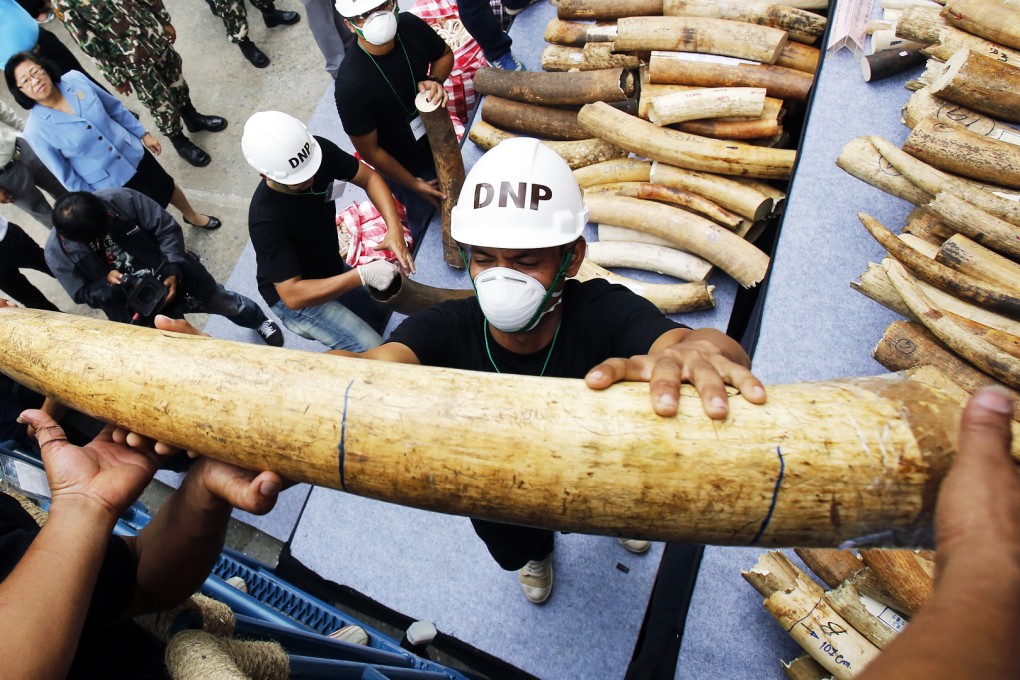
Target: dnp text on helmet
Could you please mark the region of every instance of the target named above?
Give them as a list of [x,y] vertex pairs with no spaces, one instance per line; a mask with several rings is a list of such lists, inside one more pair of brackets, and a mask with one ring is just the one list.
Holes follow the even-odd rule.
[[310,142],[306,142],[302,148],[295,157],[289,158],[289,163],[292,168],[296,169],[305,161],[310,157]]
[[[498,206],[505,209],[511,201],[516,208],[524,209],[527,201],[527,208],[531,210],[537,210],[540,202],[550,200],[553,194],[551,189],[545,185],[534,183],[519,182],[515,184],[507,181],[502,181],[499,186],[498,195]],[[496,196],[496,190],[492,184],[481,182],[475,186],[473,207],[476,209],[488,206]]]

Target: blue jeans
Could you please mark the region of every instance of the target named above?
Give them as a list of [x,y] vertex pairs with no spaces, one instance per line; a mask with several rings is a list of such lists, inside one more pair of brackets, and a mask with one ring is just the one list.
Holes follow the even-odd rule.
[[205,300],[192,299],[186,306],[186,312],[202,313],[222,315],[239,326],[252,329],[258,328],[268,318],[254,300],[227,289],[218,283],[215,292]]
[[333,349],[342,349],[355,352],[361,352],[381,344],[382,338],[369,324],[345,306],[335,300],[322,304],[299,309],[290,309],[281,300],[271,307],[274,313],[289,330],[304,338],[317,341]]

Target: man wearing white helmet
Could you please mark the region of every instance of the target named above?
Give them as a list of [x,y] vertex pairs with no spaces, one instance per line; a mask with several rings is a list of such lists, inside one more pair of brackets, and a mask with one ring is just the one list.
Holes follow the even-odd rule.
[[[576,274],[586,253],[582,233],[588,217],[581,193],[568,165],[552,150],[532,138],[508,139],[484,155],[469,172],[452,217],[452,237],[470,249],[469,270],[477,297],[443,303],[406,319],[385,344],[360,355],[366,358],[492,372],[585,379],[589,388],[601,390],[620,380],[649,381],[653,411],[664,417],[676,415],[680,382],[690,382],[699,390],[706,413],[716,420],[727,417],[726,383],[738,388],[748,401],[764,403],[765,389],[749,370],[750,360],[739,344],[714,329],[691,330],[666,318],[649,302],[624,287],[599,279],[583,282],[568,279]],[[517,571],[523,592],[531,602],[544,603],[552,589],[554,532],[472,519],[475,529],[502,568]],[[620,541],[633,552],[648,549],[645,541]]]
[[429,101],[445,108],[448,98],[442,84],[450,74],[455,59],[451,49],[427,23],[413,14],[399,12],[396,0],[336,0],[336,8],[356,36],[358,48],[347,51],[336,76],[335,99],[342,125],[361,157],[385,177],[393,193],[407,208],[409,225],[415,241],[419,241],[432,210],[445,196],[438,188],[430,145],[414,101],[419,92],[426,94]]
[[381,259],[351,270],[340,257],[335,204],[348,180],[364,190],[387,224],[387,235],[375,250],[391,250],[404,270],[415,271],[392,195],[381,175],[325,138],[312,136],[301,121],[280,111],[257,112],[246,122],[242,138],[242,151],[247,161],[264,178],[255,191],[249,208],[249,232],[256,255],[258,288],[267,304],[287,328],[299,335],[322,343],[331,348],[362,351],[378,345],[382,337],[352,307],[375,322],[383,322],[386,316],[362,289],[363,284],[384,290],[398,273],[396,267]]

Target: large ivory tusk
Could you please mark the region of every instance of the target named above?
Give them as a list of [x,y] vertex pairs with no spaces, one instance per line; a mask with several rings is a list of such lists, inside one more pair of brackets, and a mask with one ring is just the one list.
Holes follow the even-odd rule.
[[962,274],[933,261],[902,242],[880,223],[864,213],[858,213],[859,219],[873,237],[897,260],[906,266],[921,279],[963,299],[1015,318],[1020,317],[1020,298],[1001,287]]
[[648,182],[652,166],[651,162],[629,157],[605,161],[581,168],[575,169],[573,173],[578,185],[583,188],[595,185],[616,182]]
[[836,678],[843,680],[851,678],[879,655],[879,650],[830,607],[824,597],[824,590],[780,552],[771,552],[761,557],[756,565],[748,572],[742,572],[742,576],[766,598],[762,605],[806,652]]
[[764,25],[786,31],[790,39],[801,43],[812,44],[820,38],[825,31],[826,19],[817,14],[785,5],[765,2],[746,2],[738,0],[664,0],[662,13],[667,16],[692,16],[732,20]]
[[1020,130],[1005,125],[983,114],[961,105],[933,96],[930,87],[924,87],[914,92],[901,112],[901,120],[909,127],[913,128],[920,121],[928,119],[943,122],[951,122],[966,126],[971,131],[1020,146]]
[[899,604],[899,610],[909,615],[914,615],[931,595],[933,588],[933,576],[922,563],[919,557],[911,551],[904,550],[892,551],[870,550],[860,550],[863,560]]
[[817,70],[821,55],[820,49],[795,42],[789,42],[781,49],[779,57],[775,60],[775,65],[814,75]]
[[967,32],[1009,47],[1020,49],[1020,9],[1015,2],[1007,0],[947,0],[941,14],[950,24]]
[[973,132],[958,124],[929,121],[921,121],[913,128],[903,145],[904,151],[940,169],[967,177],[1012,188],[1020,188],[1020,147]]
[[933,95],[1007,121],[1020,122],[1020,68],[1006,64],[984,55],[961,49],[946,62],[943,73],[932,82],[931,91]]
[[[934,337],[923,325],[914,322],[898,321],[889,325],[879,343],[873,351],[874,358],[888,370],[903,370],[926,366],[933,367],[949,379],[968,395],[990,384],[1001,384],[957,356]],[[1014,406],[1013,422],[1020,421],[1020,393],[1003,385],[1002,387],[1011,393]],[[1020,460],[1020,432],[1014,424],[1015,435],[1012,453],[1015,459]],[[961,397],[956,400],[962,405],[966,398]]]
[[547,46],[541,53],[541,66],[546,71],[567,71],[576,70],[583,71],[616,68],[637,69],[640,64],[637,55],[613,52],[611,43],[587,43],[581,48],[552,44]]
[[577,121],[576,111],[529,104],[502,98],[494,95],[489,95],[483,98],[480,111],[482,120],[497,128],[521,133],[545,139],[564,141],[585,139],[591,136],[582,128]]
[[703,257],[722,269],[744,287],[754,286],[763,279],[769,264],[769,257],[755,246],[729,231],[704,218],[680,209],[650,201],[625,197],[590,194],[584,197],[591,221],[606,222],[652,234],[671,241],[677,248]]
[[672,248],[633,242],[610,241],[606,242],[599,241],[587,243],[587,257],[594,263],[606,268],[629,268],[655,272],[690,282],[703,281],[712,268],[711,264],[702,259],[685,252]]
[[615,274],[592,261],[584,260],[575,278],[583,281],[595,278],[600,278],[626,287],[636,294],[645,298],[665,314],[677,314],[709,309],[715,307],[714,288],[702,281],[676,284],[659,284],[649,283]]
[[865,598],[879,606],[884,606],[860,592],[852,582],[847,582],[841,584],[834,589],[826,592],[824,597],[829,606],[848,622],[870,642],[878,648],[883,649],[891,643],[899,631],[888,623],[869,610]]
[[473,82],[475,90],[480,94],[492,94],[505,98],[539,105],[560,106],[580,105],[593,101],[614,102],[623,101],[633,94],[634,87],[632,74],[623,68],[573,72],[525,72],[507,71],[490,67],[483,67],[476,72]]
[[971,276],[978,277],[1014,290],[1020,296],[1020,265],[1013,261],[1000,255],[962,234],[956,234],[942,244],[935,259],[939,262]]
[[754,222],[764,220],[773,210],[775,200],[757,189],[739,182],[735,179],[681,168],[656,161],[652,164],[649,178],[651,182],[692,192],[705,197],[733,212]]
[[738,215],[723,208],[703,196],[682,189],[646,182],[620,182],[587,187],[584,192],[606,193],[634,198],[646,199],[677,206],[704,216],[734,231],[738,230],[746,221]]
[[[595,138],[573,141],[541,141],[564,159],[571,168],[575,169],[590,165],[613,158],[621,158],[628,155],[628,151],[613,144],[606,140]],[[468,138],[480,147],[486,150],[493,148],[501,141],[517,136],[499,129],[483,121],[477,121],[472,127]]]
[[[599,242],[618,241],[634,242],[662,246],[662,247],[673,248],[673,244],[666,240],[642,232],[627,228],[603,223],[597,223],[597,230]],[[710,269],[712,265],[699,257]]]
[[770,64],[775,63],[787,41],[787,33],[779,29],[736,21],[695,17],[628,16],[618,19],[614,51],[619,52],[656,50],[690,52],[728,56]]
[[928,195],[919,202],[907,198],[916,205],[923,205],[940,192],[947,191],[961,197],[966,196],[967,202],[989,213],[1014,225],[1020,226],[1020,203],[1006,199],[982,188],[972,182],[937,169],[906,152],[880,137],[874,136],[868,138],[887,161],[908,180]]
[[985,40],[978,36],[949,25],[941,18],[939,8],[912,6],[905,9],[897,23],[897,36],[928,45],[923,51],[928,55],[946,61],[957,51],[965,48],[977,53],[984,54],[1013,65],[1020,65],[1020,51],[1003,46],[998,43]]
[[836,161],[836,165],[854,177],[893,196],[906,200],[915,205],[924,205],[932,196],[907,178],[883,156],[869,138],[859,137],[849,141],[844,147]]
[[647,108],[648,119],[658,125],[667,125],[692,120],[730,116],[740,116],[759,117],[763,114],[766,97],[764,88],[700,88],[658,97],[651,100]]
[[402,276],[394,280],[395,284],[383,291],[368,287],[369,292],[376,301],[401,314],[409,315],[448,300],[461,299],[473,296],[475,292],[471,289],[446,289],[426,285]]
[[790,68],[765,64],[723,63],[691,60],[670,52],[654,52],[649,59],[649,78],[652,83],[714,87],[737,86],[766,88],[768,96],[784,100],[806,101],[813,83],[812,74]]
[[702,171],[773,179],[789,178],[796,156],[796,150],[764,148],[738,142],[725,142],[657,126],[634,116],[618,111],[604,102],[595,102],[582,107],[578,114],[578,122],[593,135],[640,155],[676,166]]
[[853,578],[865,566],[858,556],[852,551],[827,548],[796,548],[794,552],[821,581],[830,588],[835,588],[841,583]]
[[587,30],[591,24],[562,20],[554,17],[548,22],[543,36],[545,41],[552,44],[575,47],[583,47],[587,41]]
[[465,170],[459,142],[448,110],[428,101],[425,93],[420,93],[415,99],[415,104],[424,124],[431,148],[437,173],[438,187],[447,197],[440,204],[441,214],[443,257],[447,265],[457,268],[464,268],[458,246],[451,236],[451,213],[458,200],[465,177]]
[[585,20],[614,19],[631,16],[654,16],[663,14],[663,0],[559,0],[557,15],[559,19],[568,20]]
[[939,192],[932,201],[923,207],[938,218],[940,222],[974,239],[983,245],[996,251],[1015,258],[1020,257],[1020,228],[987,213],[949,192]]
[[916,319],[920,321],[937,337],[959,355],[981,370],[999,380],[1015,388],[1020,386],[1020,360],[999,349],[989,342],[968,332],[938,309],[912,282],[899,262],[886,258],[883,265],[890,280]]
[[[919,279],[914,279],[914,283],[940,308],[954,316],[1013,337],[1020,337],[1020,322],[990,311],[979,306],[968,303]],[[868,262],[866,271],[861,274],[859,283],[851,283],[851,287],[893,311],[909,319],[913,319],[913,314],[904,302],[886,274],[883,266]]]
[[14,379],[69,406],[160,441],[254,469],[272,469],[286,477],[425,509],[561,530],[699,543],[826,546],[883,532],[877,541],[928,545],[937,492],[955,451],[959,405],[933,388],[900,376],[772,386],[767,405],[753,406],[734,394],[726,421],[708,420],[693,388],[683,387],[678,416],[664,419],[651,413],[648,384],[626,383],[595,393],[578,380],[526,377],[393,364],[215,340],[30,309],[0,309],[0,368]]

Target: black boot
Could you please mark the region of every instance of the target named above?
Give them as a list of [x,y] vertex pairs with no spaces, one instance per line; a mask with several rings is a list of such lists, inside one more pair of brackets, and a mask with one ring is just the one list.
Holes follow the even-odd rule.
[[190,164],[197,167],[202,167],[208,165],[211,161],[211,157],[204,151],[198,147],[181,132],[169,138],[179,155],[183,158]]
[[223,117],[204,115],[197,112],[193,105],[190,103],[181,108],[181,117],[186,129],[190,132],[194,132],[202,130],[213,132],[221,131],[227,127],[227,122]]
[[274,8],[274,9],[262,12],[263,18],[266,26],[270,28],[282,25],[293,25],[300,21],[300,16],[297,12],[291,11],[282,11]]
[[237,43],[243,55],[251,64],[257,68],[266,68],[270,63],[270,59],[247,37]]

